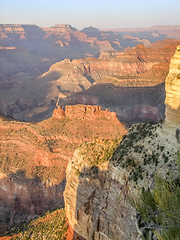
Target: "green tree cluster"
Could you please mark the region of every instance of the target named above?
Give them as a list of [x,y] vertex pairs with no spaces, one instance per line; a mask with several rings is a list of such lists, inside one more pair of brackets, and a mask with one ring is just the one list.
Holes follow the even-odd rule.
[[173,174],[169,177],[165,179],[158,175],[155,176],[155,185],[152,190],[148,189],[146,191],[143,187],[140,197],[137,199],[131,199],[133,206],[137,209],[138,213],[137,218],[138,216],[138,223],[141,230],[143,234],[142,239],[147,239],[147,240],[151,239],[166,240],[180,240],[180,152],[178,155],[177,165],[179,166],[179,173],[178,177],[174,177]]

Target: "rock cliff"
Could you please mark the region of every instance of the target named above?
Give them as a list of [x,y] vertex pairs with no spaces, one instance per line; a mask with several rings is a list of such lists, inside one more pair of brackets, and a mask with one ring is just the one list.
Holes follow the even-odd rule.
[[[65,112],[59,107],[55,110],[52,118],[38,123],[31,123],[19,122],[0,115],[0,130],[1,134],[0,139],[1,150],[0,163],[0,228],[5,227],[29,220],[43,213],[48,210],[63,206],[63,193],[65,185],[65,172],[68,161],[73,155],[74,151],[81,142],[88,141],[97,136],[103,139],[117,138],[120,134],[121,136],[127,132],[126,127],[117,119],[116,114],[108,111],[102,111],[100,107],[96,106],[84,106],[68,106]],[[24,103],[21,101],[22,107]]]
[[79,93],[74,94],[68,97],[59,99],[59,105],[63,107],[63,108],[68,105],[78,104],[97,105],[102,107],[103,109],[107,107],[111,111],[116,112],[119,119],[123,122],[131,123],[135,123],[143,121],[149,121],[158,122],[160,120],[165,118],[165,106],[164,102],[165,98],[165,88],[164,83],[153,87],[118,87],[108,83],[103,83],[94,85],[87,90]]
[[[56,62],[56,59],[50,59],[47,51],[45,57],[34,55],[36,52],[33,47],[27,50],[17,47],[4,47],[0,48],[0,53],[2,56],[0,59],[0,100],[6,108],[4,112],[4,107],[0,106],[0,111],[23,121],[40,121],[50,117],[54,109],[57,99],[64,100],[68,104],[68,96],[74,93],[86,90],[96,83],[111,83],[119,87],[137,87],[154,86],[165,81],[166,74],[168,73],[169,61],[173,55],[176,47],[180,42],[176,40],[170,40],[168,41],[159,42],[151,48],[144,48],[142,44],[134,48],[125,50],[120,52],[116,51],[106,52],[102,53],[99,58],[86,57],[85,59],[77,59],[71,60],[71,56],[67,54],[63,55],[65,59],[60,62]],[[54,31],[48,32],[52,35],[44,39],[44,45],[49,44],[51,37],[61,38],[60,34],[80,34],[79,32],[66,25],[62,27],[58,25]],[[81,38],[86,35],[87,39],[77,41],[89,41],[93,43],[102,42],[102,47],[109,43],[108,41],[104,44],[101,38],[90,37],[84,32],[80,32]],[[33,108],[29,108],[27,103],[27,108],[20,109],[16,102],[20,95],[23,102],[28,102],[32,101],[36,103]],[[2,45],[12,46],[16,46],[16,42],[12,36],[11,43],[6,44],[2,42]],[[23,25],[24,31],[30,33],[34,28],[33,26],[29,27]],[[34,40],[30,40],[26,39],[22,48],[26,48],[26,43],[29,47]],[[91,104],[96,105],[98,101],[93,101],[86,104]],[[58,51],[63,51],[64,47],[58,47]],[[108,104],[101,107],[110,108]],[[71,38],[67,44],[72,44]],[[117,111],[114,107],[111,111]],[[100,37],[102,33],[98,30]],[[61,32],[67,30],[66,33]],[[60,53],[58,56],[62,56]],[[75,102],[77,105],[79,102]]]
[[[57,63],[51,66],[48,72],[43,74],[44,77],[50,74],[54,71],[58,72],[62,75],[59,79],[59,83],[62,90],[67,90],[68,85],[65,89],[62,83],[67,81],[70,82],[75,79],[77,79],[77,82],[83,77],[90,81],[97,82],[111,82],[111,78],[113,78],[112,82],[116,85],[121,86],[151,86],[159,84],[165,81],[165,77],[162,73],[163,71],[168,73],[168,63],[174,54],[176,47],[179,43],[178,41],[168,46],[168,41],[163,47],[155,48],[147,48],[140,44],[135,48],[124,51],[112,53],[106,52],[101,54],[98,59],[93,58],[79,59],[73,60],[67,59]],[[104,78],[108,76],[108,79]]]
[[30,220],[37,216],[42,214],[46,211],[53,208],[53,206],[57,208],[64,206],[63,193],[65,185],[65,181],[58,184],[54,184],[50,179],[42,183],[39,179],[29,178],[29,179],[25,176],[26,174],[23,170],[19,170],[16,174],[7,175],[1,172],[0,175],[0,210],[1,214],[0,215],[0,222],[1,230],[6,227],[10,225],[17,225]]
[[146,189],[152,187],[154,183],[153,176],[158,173],[165,177],[173,171],[175,175],[178,171],[174,160],[178,150],[178,144],[175,135],[175,128],[170,128],[164,125],[154,125],[141,123],[134,125],[130,128],[126,137],[115,146],[112,151],[110,142],[101,142],[98,140],[95,142],[84,143],[75,151],[73,159],[69,161],[66,172],[67,180],[64,194],[66,215],[73,230],[85,239],[106,240],[110,239],[133,240],[141,239],[143,231],[138,224],[139,220],[137,213],[131,205],[129,201],[131,197],[138,197],[143,187]]
[[170,65],[169,73],[166,79],[166,87],[165,85],[166,91],[166,98],[165,102],[166,106],[166,120],[169,124],[173,124],[177,126],[179,126],[180,124],[180,44],[177,48],[177,49],[174,56],[172,57]]
[[[175,162],[179,148],[178,140],[179,138],[179,128],[176,130],[179,120],[179,102],[180,100],[178,79],[179,69],[179,46],[171,62],[169,74],[166,80],[166,107],[166,120],[164,124],[139,123],[131,126],[126,136],[113,142],[98,140],[82,144],[74,153],[73,159],[69,161],[66,172],[67,180],[66,186],[64,194],[66,214],[70,225],[74,232],[73,239],[76,239],[76,233],[88,240],[92,239],[97,240],[119,239],[124,240],[135,240],[142,239],[144,231],[137,213],[130,203],[132,198],[137,198],[141,192],[142,188],[146,189],[154,187],[154,176],[158,174],[165,178],[172,174],[176,177],[178,176],[178,168]],[[168,105],[175,110],[172,112]]]
[[117,123],[118,125],[119,121],[117,117],[117,114],[113,112],[110,112],[106,109],[104,112],[101,107],[97,106],[89,105],[77,105],[75,106],[66,106],[66,110],[64,111],[59,105],[54,111],[52,117],[61,119],[62,118],[67,117],[71,119],[89,120],[102,119],[108,119]]

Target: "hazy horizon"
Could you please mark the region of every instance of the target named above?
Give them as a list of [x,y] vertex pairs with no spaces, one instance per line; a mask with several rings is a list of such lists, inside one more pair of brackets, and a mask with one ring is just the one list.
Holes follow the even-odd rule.
[[65,1],[51,0],[0,0],[0,24],[34,24],[43,27],[50,27],[56,24],[69,24],[78,29],[82,29],[86,27],[91,26],[101,29],[106,28],[128,28],[141,27],[139,28],[150,27],[156,25],[180,25],[180,17],[179,12],[180,8],[180,4],[179,0],[165,1],[158,1],[152,0],[147,2],[140,0],[135,1],[131,0],[123,1],[114,0],[110,1],[104,0],[105,1],[92,0],[91,2],[76,0],[78,1],[69,0]]

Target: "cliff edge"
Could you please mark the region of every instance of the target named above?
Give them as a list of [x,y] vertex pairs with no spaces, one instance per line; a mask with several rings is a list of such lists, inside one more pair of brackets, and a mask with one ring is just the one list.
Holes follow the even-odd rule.
[[179,147],[176,137],[176,129],[180,122],[179,113],[180,100],[179,87],[179,46],[171,62],[169,74],[166,80],[166,120],[164,124],[140,123],[131,126],[127,134],[122,139],[114,140],[99,140],[82,143],[74,153],[73,159],[69,161],[66,172],[66,177],[67,181],[64,194],[66,215],[68,219],[70,226],[73,230],[72,235],[72,239],[77,239],[76,235],[81,236],[83,239],[92,240],[127,240],[131,239],[134,240],[141,239],[144,233],[140,218],[138,214],[132,206],[130,202],[131,197],[138,198],[143,189],[152,189],[154,185],[154,177],[157,173],[165,179],[172,174],[177,178],[178,172],[178,168],[175,161]]
[[166,79],[165,85],[166,93],[166,98],[165,102],[166,106],[166,120],[168,124],[171,124],[176,126],[180,125],[180,44],[171,60],[169,73]]

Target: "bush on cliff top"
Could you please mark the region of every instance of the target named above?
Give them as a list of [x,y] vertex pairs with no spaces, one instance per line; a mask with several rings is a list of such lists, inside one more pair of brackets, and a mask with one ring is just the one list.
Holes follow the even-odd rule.
[[103,140],[97,139],[99,138],[94,138],[93,140],[89,142],[85,142],[82,146],[82,151],[84,156],[85,155],[91,165],[95,165],[96,166],[105,162],[109,161],[111,158],[121,140],[121,138],[117,139]]

